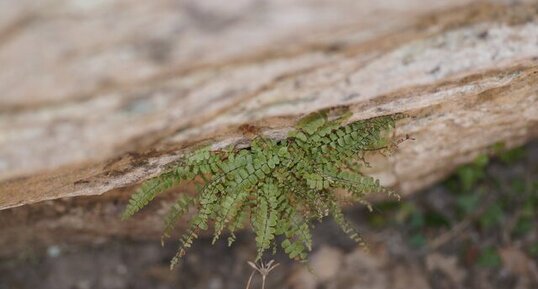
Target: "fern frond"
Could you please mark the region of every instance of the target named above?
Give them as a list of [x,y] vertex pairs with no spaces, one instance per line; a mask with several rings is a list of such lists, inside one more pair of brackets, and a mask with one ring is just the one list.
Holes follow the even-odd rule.
[[181,194],[179,197],[169,210],[167,214],[164,219],[164,227],[163,232],[161,238],[161,244],[164,245],[164,239],[169,237],[175,227],[175,226],[178,221],[188,210],[195,200],[195,198],[191,196]]
[[230,246],[235,242],[236,238],[235,232],[240,229],[244,227],[246,220],[246,219],[249,215],[250,211],[247,203],[244,203],[242,207],[238,210],[238,213],[234,220],[230,223],[228,227],[228,231],[230,232],[230,236],[228,238],[228,246]]
[[373,192],[392,192],[384,188],[373,178],[362,174],[359,169],[366,164],[363,156],[366,151],[382,149],[389,143],[387,131],[393,128],[398,116],[385,116],[342,125],[350,118],[351,112],[329,119],[327,110],[310,114],[299,121],[295,130],[291,131],[287,139],[275,140],[259,137],[255,138],[248,148],[236,149],[231,146],[221,151],[210,151],[209,146],[188,154],[177,168],[145,183],[132,197],[123,214],[124,219],[131,216],[145,206],[160,193],[182,181],[194,182],[199,193],[195,197],[180,196],[165,217],[164,238],[169,236],[179,219],[192,207],[197,211],[189,223],[189,227],[180,239],[180,247],[171,262],[172,269],[198,237],[199,233],[208,229],[209,224],[213,224],[213,244],[221,236],[225,229],[229,230],[228,246],[235,241],[235,232],[249,222],[256,236],[257,260],[271,247],[276,248],[276,236],[282,236],[281,246],[291,259],[304,261],[312,246],[311,230],[315,219],[320,221],[330,214],[343,231],[360,244],[364,243],[358,234],[346,220],[336,199],[335,189],[344,189],[350,192],[352,200],[370,206],[365,199],[366,194]]
[[276,228],[278,212],[277,210],[278,204],[277,200],[278,190],[276,186],[272,184],[265,184],[257,195],[258,203],[256,210],[256,214],[253,220],[253,227],[256,234],[256,243],[258,250],[256,260],[259,260],[262,256],[264,251],[269,248],[273,239],[274,239]]
[[144,207],[160,193],[172,187],[181,181],[175,172],[168,172],[146,182],[133,194],[127,206],[122,215],[122,219],[126,219],[132,216],[137,212]]
[[360,247],[366,248],[366,244],[363,239],[360,235],[346,219],[339,205],[334,200],[331,204],[331,214],[335,222],[345,234],[347,234],[349,238],[355,241]]
[[312,249],[312,238],[309,226],[307,221],[299,221],[293,217],[290,223],[291,223],[284,235],[286,236],[285,240],[281,244],[281,246],[290,259],[301,261],[306,261],[307,252],[310,252]]
[[218,239],[223,230],[228,222],[232,221],[233,222],[239,212],[239,209],[243,207],[242,204],[248,196],[248,191],[240,191],[236,193],[232,193],[228,194],[222,203],[218,216],[215,222],[215,228],[214,235],[212,243],[214,244]]

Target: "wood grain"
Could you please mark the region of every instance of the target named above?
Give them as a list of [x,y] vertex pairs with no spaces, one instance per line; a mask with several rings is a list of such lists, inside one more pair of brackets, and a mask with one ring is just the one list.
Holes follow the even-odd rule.
[[159,173],[186,151],[206,142],[217,148],[230,143],[243,143],[249,139],[238,128],[248,124],[269,137],[282,138],[301,115],[324,108],[347,107],[354,113],[353,120],[401,112],[410,115],[398,124],[396,137],[410,135],[416,140],[404,142],[396,153],[388,159],[372,156],[374,168],[368,172],[381,178],[384,184],[393,186],[405,194],[413,192],[440,179],[496,142],[504,142],[509,146],[522,144],[538,135],[538,3],[534,1],[425,1],[365,1],[249,0],[220,2],[214,0],[194,1],[50,1],[2,1],[0,7],[0,209],[67,197],[102,194],[115,189],[134,185]]

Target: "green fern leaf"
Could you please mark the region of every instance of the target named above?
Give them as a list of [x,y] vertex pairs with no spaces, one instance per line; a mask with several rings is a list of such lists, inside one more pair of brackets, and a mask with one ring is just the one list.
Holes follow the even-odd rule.
[[161,238],[161,242],[164,246],[164,239],[169,237],[179,219],[184,215],[195,200],[195,198],[187,195],[180,195],[180,196],[171,208],[165,217],[164,222],[165,223],[163,231]]
[[143,184],[141,188],[136,191],[131,198],[127,206],[122,215],[122,219],[126,219],[132,216],[137,212],[144,207],[160,193],[170,188],[180,182],[176,174],[172,172],[162,174],[162,175],[156,178],[150,180]]

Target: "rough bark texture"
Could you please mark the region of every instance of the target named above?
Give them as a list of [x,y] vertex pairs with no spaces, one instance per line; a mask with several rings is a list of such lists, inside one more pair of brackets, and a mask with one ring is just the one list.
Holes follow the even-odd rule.
[[[372,156],[372,173],[403,193],[413,192],[445,176],[455,168],[501,140],[509,146],[521,144],[538,135],[538,1],[487,1],[457,0],[368,1],[346,0],[316,1],[299,0],[185,1],[52,1],[0,1],[0,209],[67,197],[100,194],[131,185],[158,174],[185,151],[202,143],[211,143],[217,148],[230,143],[242,143],[249,138],[240,127],[247,124],[269,137],[281,138],[303,114],[325,108],[347,107],[354,113],[352,120],[402,112],[410,116],[397,124],[396,137],[411,135],[415,140],[402,143],[398,151],[388,159]],[[80,198],[5,210],[0,213],[1,245],[26,237],[46,239],[65,229],[75,239],[87,236],[148,236],[159,230],[154,217],[146,216],[136,223],[118,224],[115,219],[126,194],[120,189],[100,197]],[[43,233],[16,231],[21,222]]]

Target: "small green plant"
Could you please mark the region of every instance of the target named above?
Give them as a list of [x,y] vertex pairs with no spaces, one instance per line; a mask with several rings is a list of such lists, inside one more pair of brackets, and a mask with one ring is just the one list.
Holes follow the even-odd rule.
[[500,143],[497,143],[492,146],[493,152],[501,162],[508,165],[513,164],[518,161],[522,159],[525,155],[525,149],[522,147],[517,147],[510,149],[506,149],[506,144],[502,142],[498,142]]
[[[207,148],[200,149],[185,157],[177,167],[145,183],[132,197],[122,216],[128,218],[144,207],[160,193],[184,181],[195,181],[199,193],[195,196],[180,195],[166,216],[163,237],[168,237],[181,217],[191,208],[195,208],[197,212],[190,221],[190,228],[181,236],[179,250],[171,262],[172,269],[198,236],[200,231],[213,227],[213,243],[218,240],[225,229],[231,234],[227,241],[230,246],[235,240],[234,232],[249,224],[256,234],[257,262],[268,249],[276,250],[276,236],[282,239],[280,245],[291,259],[304,261],[312,246],[311,231],[314,221],[331,215],[344,232],[360,244],[365,245],[360,236],[345,219],[340,204],[344,201],[354,201],[369,205],[364,197],[369,192],[385,192],[392,195],[391,191],[382,187],[376,179],[362,174],[359,170],[365,165],[364,152],[374,150],[385,150],[394,146],[389,143],[388,131],[393,128],[399,115],[385,116],[343,125],[349,114],[329,119],[327,112],[316,112],[300,120],[287,139],[274,140],[263,137],[255,137],[248,148],[236,149],[232,147],[218,151],[211,151]],[[336,194],[334,189],[345,189],[350,195]]]
[[501,259],[495,248],[491,247],[485,247],[481,252],[478,261],[478,265],[482,266],[483,267],[499,267],[501,264]]
[[489,163],[489,159],[487,155],[483,154],[476,157],[472,163],[459,167],[456,173],[459,180],[459,186],[464,192],[468,192],[474,187],[482,180],[486,177],[485,169],[488,163]]

